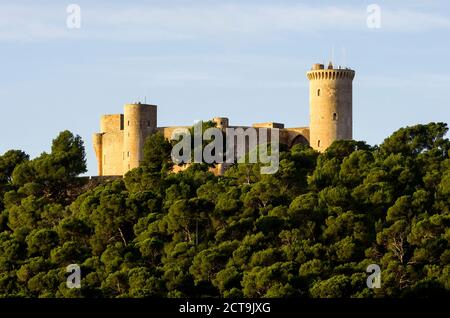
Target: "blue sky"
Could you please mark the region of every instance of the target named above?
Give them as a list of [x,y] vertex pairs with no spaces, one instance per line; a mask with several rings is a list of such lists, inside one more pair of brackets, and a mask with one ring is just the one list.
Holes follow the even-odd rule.
[[[97,173],[90,135],[99,130],[99,119],[102,114],[122,112],[123,104],[140,100],[158,105],[158,126],[192,124],[195,120],[223,116],[229,117],[232,125],[267,121],[283,122],[288,127],[308,126],[308,84],[305,73],[314,62],[328,62],[333,47],[335,64],[344,64],[356,70],[354,85],[354,138],[376,145],[400,127],[434,121],[450,122],[450,4],[446,1],[267,1],[262,0],[220,1],[6,1],[0,0],[0,154],[10,149],[22,149],[33,157],[50,150],[51,140],[61,131],[67,129],[82,136],[85,142],[90,176]],[[66,8],[72,2],[81,6],[81,29],[68,29],[66,25]],[[367,28],[367,5],[377,3],[381,9],[381,29]]]

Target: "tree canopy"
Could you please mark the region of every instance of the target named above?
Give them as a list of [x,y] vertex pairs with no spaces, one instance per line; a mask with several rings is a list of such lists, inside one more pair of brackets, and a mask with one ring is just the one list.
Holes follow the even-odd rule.
[[[208,165],[194,164],[182,172],[171,174],[170,143],[160,134],[153,135],[146,140],[143,165],[131,171],[122,179],[111,180],[94,187],[86,187],[78,176],[86,171],[85,151],[81,138],[65,130],[53,141],[51,152],[32,159],[20,150],[10,150],[0,157],[0,297],[204,297],[424,297],[450,294],[450,142],[446,137],[447,125],[442,122],[399,129],[378,146],[372,146],[360,141],[336,141],[323,154],[303,145],[296,145],[290,149],[281,149],[279,171],[271,175],[260,175],[258,165],[236,164],[221,177],[208,172]],[[66,267],[70,264],[79,264],[82,270],[81,289],[66,288]],[[378,264],[381,269],[381,288],[369,289],[366,284],[368,264]]]

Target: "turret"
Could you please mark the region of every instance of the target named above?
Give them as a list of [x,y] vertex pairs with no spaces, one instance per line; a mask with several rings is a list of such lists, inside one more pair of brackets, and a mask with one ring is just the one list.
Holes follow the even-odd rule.
[[157,126],[157,105],[151,105],[138,103],[136,104],[126,104],[124,108],[124,138],[123,161],[124,167],[123,169],[124,173],[134,168],[138,167],[143,159],[143,150],[145,139],[152,133],[156,132]]
[[217,128],[224,129],[228,127],[229,126],[229,122],[228,118],[224,117],[216,117],[211,120],[215,123]]
[[352,81],[355,75],[355,71],[350,69],[334,69],[331,61],[326,70],[323,64],[315,64],[307,74],[309,82],[310,124],[310,146],[321,152],[325,151],[329,147],[333,141],[338,140],[352,139]]

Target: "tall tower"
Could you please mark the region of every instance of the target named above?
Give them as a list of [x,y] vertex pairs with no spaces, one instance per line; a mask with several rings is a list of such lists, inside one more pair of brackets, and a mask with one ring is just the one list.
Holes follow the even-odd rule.
[[132,169],[138,167],[143,159],[143,148],[145,140],[148,136],[156,131],[157,127],[157,105],[151,105],[138,103],[136,104],[126,104],[124,108],[124,132],[123,155],[123,174]]
[[331,62],[326,70],[323,64],[314,64],[311,70],[307,74],[310,86],[309,94],[310,112],[310,143],[311,147],[321,152],[325,151],[335,140],[352,139],[352,81],[355,75],[355,71],[347,68],[343,69],[334,69]]

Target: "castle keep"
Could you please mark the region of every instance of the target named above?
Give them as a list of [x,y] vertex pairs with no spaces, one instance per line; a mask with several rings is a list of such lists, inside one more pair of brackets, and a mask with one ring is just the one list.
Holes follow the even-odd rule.
[[[352,139],[352,81],[355,75],[354,69],[334,69],[331,62],[325,70],[324,64],[314,64],[311,70],[306,73],[309,83],[309,93],[310,123],[309,127],[284,128],[284,124],[271,122],[253,124],[251,127],[257,128],[279,129],[279,142],[290,147],[299,143],[309,144],[312,148],[322,152],[335,140]],[[146,137],[153,133],[160,132],[169,139],[176,128],[187,128],[191,126],[183,126],[157,127],[157,106],[146,104],[137,103],[124,105],[124,114],[102,115],[100,123],[100,132],[93,135],[93,143],[98,165],[98,172],[100,176],[110,176],[123,175],[128,171],[139,166],[143,158],[143,148]],[[218,128],[224,129],[229,128],[247,128],[251,126],[230,126],[228,118],[222,117],[212,118]],[[222,173],[221,166],[217,172]]]
[[310,136],[309,140],[311,147],[319,151],[323,152],[330,146],[333,141],[338,140],[352,139],[352,81],[355,75],[355,71],[348,69],[333,69],[331,62],[326,70],[323,64],[314,64],[311,70],[306,74],[309,81],[310,127]]

